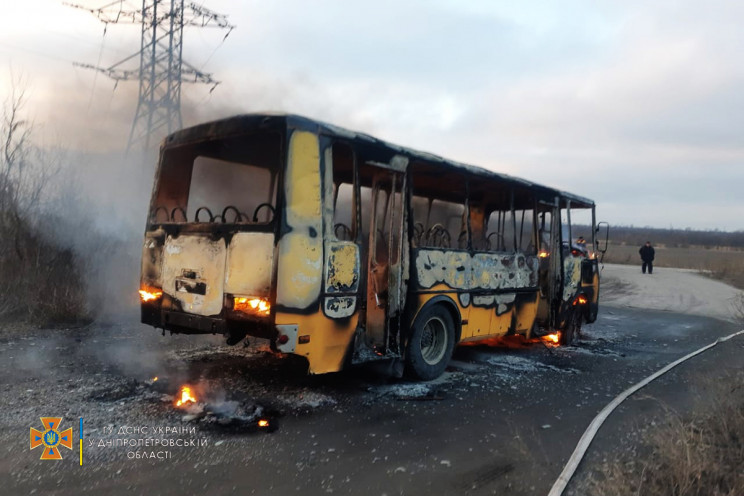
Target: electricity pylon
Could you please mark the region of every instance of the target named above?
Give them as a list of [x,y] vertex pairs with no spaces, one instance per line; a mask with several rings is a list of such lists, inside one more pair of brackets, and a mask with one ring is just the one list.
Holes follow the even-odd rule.
[[[117,0],[96,9],[77,4],[65,3],[66,5],[88,11],[104,23],[104,35],[109,24],[125,23],[141,25],[141,45],[139,51],[107,67],[103,67],[75,62],[76,66],[97,70],[118,82],[139,79],[139,90],[138,103],[127,146],[127,152],[136,147],[149,149],[152,138],[158,139],[182,127],[181,104],[181,82],[191,82],[211,85],[213,90],[219,83],[208,73],[202,72],[182,59],[184,26],[215,27],[228,30],[225,39],[235,27],[229,23],[226,16],[211,11],[194,3],[190,3],[185,7],[184,0],[142,0],[142,8],[132,7],[124,0]],[[125,68],[138,56],[139,68]]]

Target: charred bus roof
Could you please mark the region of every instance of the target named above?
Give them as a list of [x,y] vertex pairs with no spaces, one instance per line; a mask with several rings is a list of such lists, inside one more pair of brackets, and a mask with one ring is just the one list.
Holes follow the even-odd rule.
[[[455,173],[478,177],[482,181],[481,188],[489,188],[488,183],[528,190],[534,193],[539,200],[552,205],[557,197],[564,208],[569,201],[573,208],[594,208],[594,200],[526,180],[480,167],[449,160],[439,156],[390,143],[363,133],[350,130],[337,126],[294,114],[272,113],[238,115],[201,124],[172,133],[162,143],[163,148],[195,143],[219,137],[234,136],[255,130],[274,131],[284,134],[289,129],[301,129],[346,142],[357,148],[373,149],[389,156],[401,155],[413,162],[428,166],[440,174]],[[380,161],[388,161],[381,157]]]

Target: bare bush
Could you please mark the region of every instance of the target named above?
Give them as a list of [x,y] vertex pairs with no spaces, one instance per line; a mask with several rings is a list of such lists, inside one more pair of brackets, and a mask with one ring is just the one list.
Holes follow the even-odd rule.
[[744,494],[744,473],[741,468],[744,457],[744,399],[742,381],[744,377],[741,373],[715,382],[719,389],[705,406],[689,416],[684,417],[668,411],[665,422],[652,430],[645,437],[645,445],[639,448],[637,456],[621,456],[605,465],[588,482],[587,493],[611,496],[650,495],[691,496],[736,496]]
[[0,315],[13,315],[36,321],[78,320],[85,317],[84,290],[78,261],[72,250],[57,245],[45,232],[42,221],[49,221],[46,202],[50,200],[51,185],[59,170],[63,155],[58,151],[48,151],[34,145],[31,140],[32,124],[23,118],[24,92],[15,85],[9,99],[5,102],[0,137]]

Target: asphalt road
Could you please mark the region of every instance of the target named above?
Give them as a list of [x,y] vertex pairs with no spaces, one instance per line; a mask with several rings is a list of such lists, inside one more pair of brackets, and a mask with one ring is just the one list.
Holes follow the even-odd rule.
[[[218,338],[164,337],[141,325],[98,325],[85,329],[51,329],[20,334],[5,326],[0,337],[0,494],[233,494],[546,494],[590,421],[616,394],[677,358],[739,328],[735,324],[706,317],[639,309],[604,306],[596,323],[586,328],[579,346],[550,349],[538,344],[512,348],[467,347],[458,349],[445,377],[426,384],[405,383],[387,376],[383,364],[314,378],[303,375],[299,361],[272,356],[258,343],[248,347],[225,347]],[[721,346],[674,371],[623,405],[602,429],[569,493],[582,494],[581,482],[604,458],[633,445],[632,429],[648,424],[666,408],[685,409],[705,398],[704,391],[723,372],[743,369],[743,338]],[[62,448],[63,461],[39,461],[40,449],[29,450],[29,427],[41,428],[39,416],[64,417],[62,428],[74,427],[75,442],[71,451]],[[225,414],[184,421],[186,413],[173,407],[171,394],[183,383],[192,384],[199,399]],[[258,429],[253,422],[241,423],[258,409],[270,415],[274,432]],[[79,417],[85,420],[84,463],[80,467],[77,439]]]

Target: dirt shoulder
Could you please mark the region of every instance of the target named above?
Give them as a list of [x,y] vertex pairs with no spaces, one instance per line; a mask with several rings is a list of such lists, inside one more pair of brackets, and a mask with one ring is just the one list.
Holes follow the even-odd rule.
[[652,275],[641,273],[640,266],[609,264],[605,264],[601,274],[602,278],[601,304],[607,306],[665,311],[683,314],[705,316],[730,321],[734,320],[733,306],[741,291],[724,283],[702,276],[696,271],[687,269],[655,268]]

